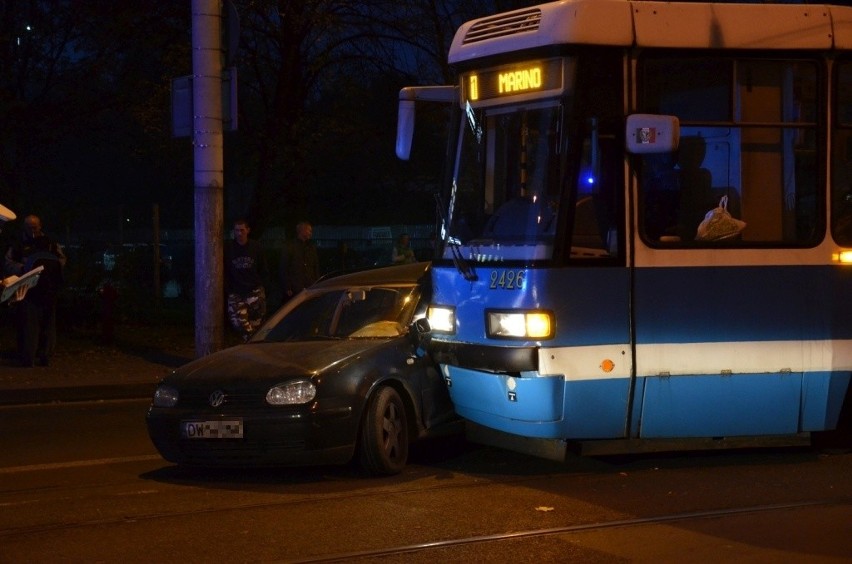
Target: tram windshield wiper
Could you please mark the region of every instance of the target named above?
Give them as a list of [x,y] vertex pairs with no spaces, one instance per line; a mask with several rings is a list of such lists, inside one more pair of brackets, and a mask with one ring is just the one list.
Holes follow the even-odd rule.
[[434,195],[436,200],[437,206],[443,225],[446,226],[445,233],[447,233],[445,242],[450,248],[454,265],[460,274],[468,281],[474,281],[478,280],[478,276],[463,256],[460,249],[460,242],[457,238],[450,235],[444,206],[440,194],[436,193]]
[[452,259],[455,266],[466,281],[475,281],[479,279],[475,272],[461,254],[459,240],[450,236],[447,240],[447,244],[450,246],[452,254]]

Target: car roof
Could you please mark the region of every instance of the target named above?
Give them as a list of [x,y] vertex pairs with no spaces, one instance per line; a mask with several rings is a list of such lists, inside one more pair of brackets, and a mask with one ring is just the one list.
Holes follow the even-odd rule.
[[422,278],[428,274],[431,265],[429,261],[409,264],[384,267],[359,271],[321,280],[313,285],[310,289],[318,289],[339,287],[368,286],[384,284],[418,284]]

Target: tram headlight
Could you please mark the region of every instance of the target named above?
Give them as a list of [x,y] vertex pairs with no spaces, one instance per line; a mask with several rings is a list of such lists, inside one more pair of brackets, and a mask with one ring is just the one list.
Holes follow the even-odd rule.
[[427,311],[427,318],[433,332],[450,333],[455,333],[455,309],[448,306],[442,306],[430,305]]
[[550,312],[536,311],[489,311],[487,315],[487,326],[488,336],[494,338],[550,339],[553,335],[553,317]]

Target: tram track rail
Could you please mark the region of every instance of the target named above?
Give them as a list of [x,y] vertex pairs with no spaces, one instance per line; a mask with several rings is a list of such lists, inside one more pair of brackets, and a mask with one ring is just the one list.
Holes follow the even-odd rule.
[[[317,470],[188,471],[147,455],[9,466],[2,472],[7,490],[0,493],[0,512],[7,514],[0,532],[0,546],[13,547],[18,557],[55,538],[71,544],[77,539],[90,539],[89,555],[110,559],[120,549],[110,545],[110,538],[148,538],[162,531],[184,531],[186,557],[216,555],[270,562],[386,562],[483,561],[525,561],[523,554],[546,555],[537,561],[594,561],[596,556],[621,556],[595,544],[625,537],[698,536],[697,530],[750,520],[757,522],[804,517],[852,516],[852,493],[840,470],[848,466],[846,457],[819,457],[796,450],[750,454],[706,455],[700,458],[637,458],[629,462],[610,463],[579,458],[568,466],[485,448],[467,451],[450,467],[413,464],[401,476],[369,481],[345,467]],[[214,550],[203,540],[186,537],[185,524],[219,531]],[[271,535],[281,535],[281,547],[256,545]],[[706,537],[713,542],[738,543],[736,534]],[[218,528],[226,523],[246,523],[237,533]],[[808,473],[811,487],[800,488],[803,471]],[[293,545],[285,545],[291,535],[300,537]]]
[[[272,508],[286,509],[320,501],[337,503],[360,499],[370,499],[376,496],[421,494],[425,491],[436,492],[490,488],[497,486],[514,486],[560,478],[563,474],[545,472],[540,474],[491,476],[484,480],[476,478],[459,483],[439,483],[426,487],[396,487],[391,483],[381,487],[316,495],[309,492],[282,500],[236,503],[215,507],[178,511],[138,513],[131,517],[121,516],[65,521],[0,529],[0,538],[23,534],[37,534],[51,531],[172,518],[192,515],[247,511]],[[17,505],[50,504],[58,501],[64,504],[99,498],[106,499],[133,496],[159,496],[160,488],[127,489],[120,483],[82,483],[69,488],[67,484],[49,486],[42,484],[35,488],[15,488],[0,492],[0,508],[9,509]],[[126,464],[145,464],[160,457],[150,455],[132,457],[79,461],[0,468],[0,475],[87,469],[93,467]],[[852,499],[824,500],[798,501],[750,507],[678,513],[648,519],[664,522],[726,514],[751,513],[781,508],[836,504],[852,504]],[[159,478],[162,483],[203,486],[207,484],[271,484],[264,473],[249,479],[224,474],[223,480],[193,482],[191,475],[184,475],[182,470],[178,470],[180,478]],[[518,538],[526,536],[542,536],[586,528],[602,528],[642,523],[643,519],[622,521],[616,520],[598,524],[578,525],[499,535],[494,538]],[[571,472],[573,480],[602,476],[596,471]],[[447,541],[456,544],[488,541],[492,536],[456,541]],[[14,497],[22,494],[32,496],[24,501],[13,501]],[[277,487],[288,488],[294,484],[277,484],[272,491]],[[116,487],[119,491],[108,491]]]
[[[379,495],[395,495],[400,496],[427,491],[469,490],[505,485],[515,485],[555,477],[555,474],[538,474],[531,476],[523,476],[492,478],[461,483],[435,485],[430,487],[396,488],[391,484],[381,488],[321,495],[306,494],[283,500],[253,502],[182,511],[170,511],[95,519],[72,520],[38,525],[0,528],[0,538],[25,534],[39,534],[52,531],[120,524],[130,522],[151,521],[209,514],[275,508],[286,509],[319,502],[341,502],[349,500],[369,499]],[[45,503],[81,501],[95,497],[114,498],[136,495],[157,495],[160,490],[153,488],[138,492],[123,489],[122,484],[97,484],[89,483],[75,486],[69,490],[67,485],[33,488],[12,489],[0,492],[0,509],[8,509],[17,505],[29,505]],[[140,456],[133,459],[84,461],[9,468],[15,473],[75,469],[101,465],[146,462],[150,457]],[[45,499],[31,499],[17,502],[4,500],[22,494],[48,497]],[[100,494],[99,490],[119,487],[121,491]],[[596,475],[593,473],[576,473],[576,477]],[[188,478],[183,478],[184,485],[192,483]]]
[[[350,467],[229,470],[179,468],[153,455],[145,433],[135,427],[133,406],[111,405],[106,409],[52,408],[19,409],[14,418],[39,423],[22,436],[8,438],[0,473],[4,485],[0,495],[0,561],[52,560],[150,562],[155,555],[162,562],[224,561],[243,562],[327,562],[344,561],[422,564],[440,562],[597,562],[630,561],[637,545],[654,543],[666,550],[686,545],[699,551],[722,546],[748,550],[767,561],[779,562],[794,555],[815,561],[840,561],[852,551],[852,484],[848,479],[852,458],[846,455],[829,456],[798,448],[606,458],[573,457],[562,464],[457,440],[422,444],[403,473],[382,479],[368,478]],[[795,531],[799,542],[760,537],[776,523],[775,531]]]
[[[357,551],[344,551],[285,561],[297,564],[336,562],[421,554],[471,545],[484,545],[506,541],[570,535],[610,529],[660,525],[683,522],[812,507],[849,506],[852,510],[852,498],[816,499],[759,505],[690,511],[643,517],[606,520],[544,528],[536,528],[422,542]],[[290,508],[308,503],[317,503],[317,496],[308,495],[291,499],[238,504],[183,511],[174,511],[59,522],[0,529],[0,538],[27,535],[38,535],[62,530],[83,529],[142,522],[153,522],[203,514],[217,514],[275,508]],[[329,502],[373,497],[377,495],[404,495],[408,493],[422,493],[424,488],[392,488],[345,493],[323,496],[322,501]],[[481,488],[540,480],[545,476],[537,475],[533,477],[518,477],[461,484],[435,486],[427,489],[438,490]],[[118,492],[112,496],[127,496],[129,492]],[[158,494],[155,489],[140,494]],[[6,505],[0,497],[0,507]],[[13,490],[3,494],[15,494]],[[64,500],[68,501],[67,493]]]
[[[387,505],[397,507],[435,496],[451,499],[470,499],[479,490],[505,486],[536,489],[566,476],[544,472],[521,476],[474,476],[462,483],[434,483],[430,486],[388,482],[375,487],[348,489],[349,474],[331,475],[329,485],[339,478],[347,489],[322,493],[298,491],[301,478],[275,485],[265,472],[242,480],[192,480],[182,473],[168,471],[153,482],[137,483],[88,484],[40,491],[29,490],[25,499],[14,500],[15,491],[2,492],[0,509],[14,512],[16,506],[29,513],[36,504],[44,504],[45,509],[58,505],[69,507],[40,523],[13,525],[0,529],[0,545],[12,540],[20,546],[42,543],[44,538],[78,538],[101,534],[108,529],[119,534],[137,535],[141,531],[167,530],[176,523],[199,520],[206,523],[251,521],[259,516],[302,515],[311,507],[319,504],[331,511],[344,507],[383,505],[389,496],[401,498]],[[551,526],[535,527],[545,521],[528,520],[530,507],[526,507],[527,520],[483,520],[473,528],[439,527],[434,520],[417,533],[404,536],[369,533],[342,542],[309,544],[277,552],[267,552],[261,560],[298,563],[358,561],[419,562],[460,559],[463,554],[497,554],[497,561],[522,552],[531,545],[539,549],[563,550],[564,546],[584,547],[575,550],[595,550],[582,545],[604,536],[656,536],[647,530],[669,526],[685,535],[702,527],[699,521],[748,519],[753,514],[755,521],[777,518],[778,513],[798,511],[852,515],[852,496],[837,491],[838,496],[821,497],[777,498],[766,503],[743,503],[733,507],[720,507],[717,502],[659,506],[659,515],[633,512],[626,506],[599,511],[568,512],[547,522]],[[572,483],[587,482],[577,487],[595,489],[615,476],[626,478],[626,473],[572,472]],[[247,484],[248,490],[237,489],[238,497],[227,497],[214,506],[200,507],[202,497],[214,490]],[[128,510],[107,515],[83,514],[69,508],[93,505],[103,510],[132,497]],[[157,509],[157,498],[179,494],[168,510]],[[251,492],[251,483],[262,487],[263,491]],[[62,470],[80,471],[79,464]],[[148,466],[147,460],[127,463]]]
[[669,514],[665,515],[561,526],[541,529],[534,529],[419,543],[409,545],[369,550],[328,554],[310,558],[286,561],[292,564],[314,564],[339,562],[408,555],[470,545],[496,543],[505,541],[562,535],[568,535],[617,528],[642,527],[715,518],[722,518],[743,515],[812,507],[822,507],[846,505],[852,507],[852,500],[812,500],[792,503],[773,504]]

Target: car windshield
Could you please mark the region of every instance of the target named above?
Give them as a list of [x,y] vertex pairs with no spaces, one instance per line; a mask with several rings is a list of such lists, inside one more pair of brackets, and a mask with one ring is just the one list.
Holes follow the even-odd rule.
[[379,287],[339,289],[318,292],[306,292],[295,305],[280,316],[275,316],[262,327],[252,342],[280,342],[307,341],[328,339],[394,337],[404,333],[411,321],[421,293],[417,286]]

